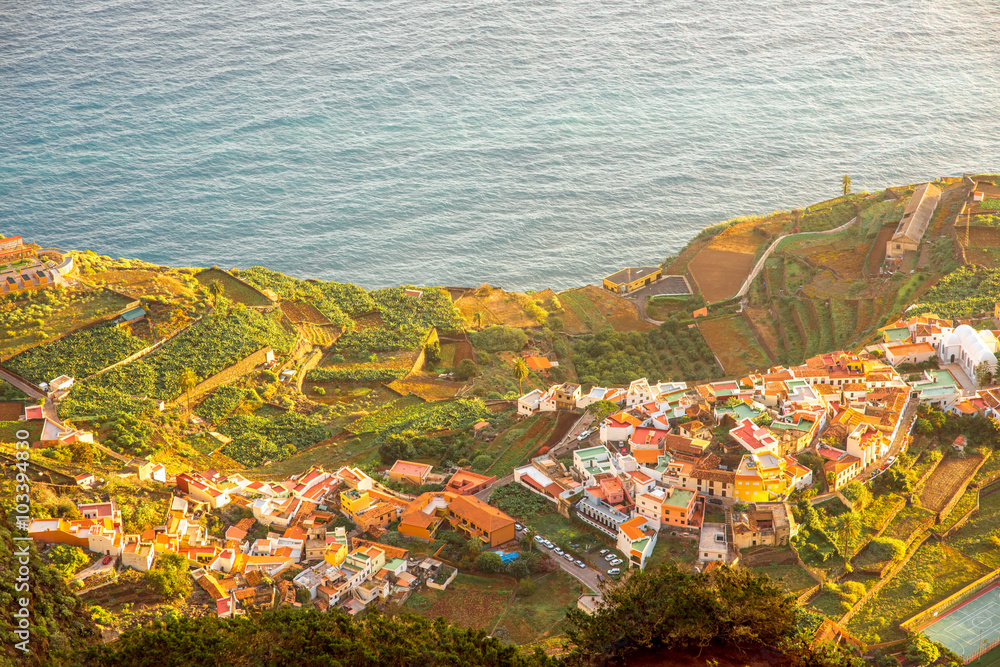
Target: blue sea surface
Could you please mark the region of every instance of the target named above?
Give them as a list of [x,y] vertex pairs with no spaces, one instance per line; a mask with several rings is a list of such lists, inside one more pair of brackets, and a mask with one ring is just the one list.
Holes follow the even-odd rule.
[[834,2],[822,0],[661,0],[287,1],[0,0],[0,231],[41,243],[175,265],[268,266],[296,275],[356,282],[370,287],[406,283],[557,289],[592,282],[625,265],[657,263],[681,247],[699,228],[730,217],[804,205],[837,195],[841,174],[851,173],[856,189],[874,189],[965,172],[1000,171],[1000,5],[993,0],[919,0]]

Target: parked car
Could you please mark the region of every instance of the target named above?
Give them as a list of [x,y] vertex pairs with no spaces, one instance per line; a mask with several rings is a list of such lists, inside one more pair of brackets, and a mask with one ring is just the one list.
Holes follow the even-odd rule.
[[564,553],[562,549],[557,547],[556,548],[552,550],[558,555],[563,555]]
[[576,560],[575,563],[579,568],[586,568],[586,564],[580,560]]
[[516,531],[520,531],[524,530],[524,526],[518,523],[515,523],[515,527]]
[[550,542],[552,541],[545,540],[544,544],[546,548],[550,549],[554,549],[555,547],[554,543]]
[[581,441],[588,437],[591,433],[591,431],[590,430],[586,430],[577,436],[578,441]]
[[533,539],[537,542],[540,543],[544,542],[544,538],[540,535],[536,534]]
[[102,560],[102,565],[106,565],[112,562],[113,558],[112,556],[108,555],[106,555]]
[[889,456],[886,460],[887,464],[891,465],[895,462],[896,458],[895,456]]
[[571,562],[575,561],[574,560],[574,557],[570,554],[569,553],[565,553],[564,556],[565,559]]
[[718,498],[710,498],[709,497],[708,502],[712,504],[720,505],[724,504],[722,500]]
[[620,574],[620,569],[618,568],[613,568],[608,570],[608,574],[611,575],[616,575]]
[[621,450],[620,450],[622,455],[627,455],[628,453],[626,448],[622,446]]
[[609,553],[605,556],[605,560],[610,562],[611,561],[617,558],[617,556],[613,553]]
[[620,559],[617,558],[609,562],[611,565],[616,566],[621,565],[624,561]]
[[600,549],[599,553],[602,557],[603,556],[609,553],[610,550],[606,548],[601,550]]

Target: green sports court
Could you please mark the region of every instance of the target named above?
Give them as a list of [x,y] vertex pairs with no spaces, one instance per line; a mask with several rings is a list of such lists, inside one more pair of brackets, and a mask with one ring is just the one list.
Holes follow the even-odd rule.
[[937,619],[921,631],[928,637],[944,645],[967,660],[983,649],[990,648],[1000,641],[1000,587],[994,586]]

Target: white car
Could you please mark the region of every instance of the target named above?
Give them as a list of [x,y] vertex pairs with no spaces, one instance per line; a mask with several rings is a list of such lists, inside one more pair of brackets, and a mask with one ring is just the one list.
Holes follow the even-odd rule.
[[620,569],[618,568],[613,568],[608,570],[608,574],[611,575],[616,575],[620,574]]
[[611,565],[616,566],[621,565],[624,561],[620,559],[617,558],[609,562]]
[[520,531],[524,530],[524,526],[518,523],[515,523],[515,527],[516,531]]
[[560,549],[562,548],[555,547],[557,548],[553,549],[554,553],[555,553],[560,556],[564,554],[563,550]]
[[555,547],[554,543],[550,542],[552,541],[545,540],[544,545],[546,548],[550,549],[554,549]]
[[890,456],[886,459],[886,463],[890,465],[893,464],[896,459],[896,457],[894,456]]
[[565,559],[571,562],[575,561],[574,560],[574,557],[570,554],[569,553],[565,553],[564,556]]
[[599,551],[599,553],[602,557],[603,556],[609,553],[610,550],[608,549],[603,549]]
[[613,553],[609,553],[604,557],[606,561],[611,561],[617,559],[617,556]]
[[544,539],[543,537],[539,535],[535,535],[533,539],[537,542],[540,543],[541,543],[545,540]]
[[575,563],[578,567],[583,569],[586,568],[586,564],[579,560],[576,560]]

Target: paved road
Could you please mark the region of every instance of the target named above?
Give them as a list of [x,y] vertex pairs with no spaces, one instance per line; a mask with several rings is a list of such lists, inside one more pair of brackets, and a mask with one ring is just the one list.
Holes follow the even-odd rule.
[[0,378],[17,388],[32,398],[44,398],[44,394],[38,391],[38,389],[31,385],[21,380],[4,369],[0,368]]

